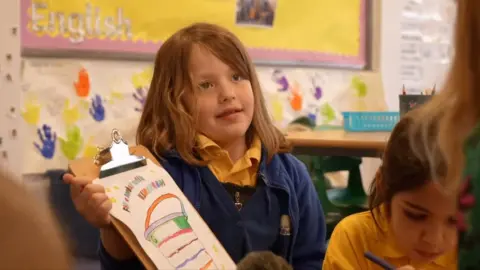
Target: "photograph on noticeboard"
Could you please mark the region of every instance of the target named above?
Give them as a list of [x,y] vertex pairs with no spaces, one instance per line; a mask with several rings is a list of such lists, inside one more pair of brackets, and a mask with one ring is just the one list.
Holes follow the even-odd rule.
[[273,26],[276,10],[276,0],[237,0],[236,19],[236,24],[246,26],[270,27],[274,27]]

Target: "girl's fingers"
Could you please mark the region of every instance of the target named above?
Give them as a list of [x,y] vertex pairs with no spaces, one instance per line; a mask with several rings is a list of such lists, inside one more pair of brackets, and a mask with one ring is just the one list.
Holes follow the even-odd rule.
[[108,196],[106,194],[102,193],[96,193],[89,197],[88,204],[91,209],[92,207],[92,211],[94,211],[98,209],[105,201],[109,200]]

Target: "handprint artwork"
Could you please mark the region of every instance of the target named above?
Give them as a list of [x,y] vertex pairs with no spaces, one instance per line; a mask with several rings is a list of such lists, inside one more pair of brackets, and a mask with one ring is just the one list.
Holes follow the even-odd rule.
[[69,160],[73,160],[77,157],[81,150],[83,145],[83,138],[79,127],[77,126],[72,126],[67,129],[66,134],[66,139],[60,138],[59,137],[60,144],[60,148],[65,157]]
[[21,113],[22,117],[25,121],[27,123],[31,125],[37,125],[39,121],[40,117],[41,106],[36,102],[34,100],[30,100],[26,102],[24,110]]
[[355,91],[355,95],[360,98],[366,97],[367,93],[368,93],[368,89],[366,84],[360,77],[356,76],[352,78],[351,82],[351,86],[354,90]]
[[290,85],[284,73],[280,70],[274,70],[272,76],[272,80],[276,83],[278,87],[277,89],[278,91],[283,92],[287,91],[290,87]]
[[320,108],[320,113],[323,118],[323,124],[326,125],[330,124],[330,123],[336,119],[336,115],[335,111],[332,106],[328,103],[324,103]]
[[97,94],[93,99],[92,97],[91,105],[89,111],[90,114],[95,121],[100,122],[104,120],[105,118],[105,109],[103,103],[102,97],[101,96]]
[[124,94],[116,91],[111,91],[109,97],[107,99],[108,103],[113,105],[114,103],[115,105],[116,101],[120,101],[124,99]]
[[52,159],[54,156],[55,152],[55,148],[57,136],[55,132],[52,133],[51,127],[45,124],[41,127],[43,128],[38,128],[37,131],[38,137],[41,143],[41,145],[36,142],[33,143],[36,148],[41,155],[45,158],[48,159]]
[[144,88],[137,88],[135,92],[132,96],[139,104],[139,107],[135,107],[135,111],[140,112],[142,113],[146,98],[146,94],[147,90]]
[[319,86],[319,85],[313,77],[311,80],[312,81],[313,95],[317,101],[321,99],[323,95],[323,91],[321,86]]
[[279,96],[274,96],[276,97],[272,97],[271,106],[272,113],[272,117],[275,122],[279,122],[283,120],[284,116],[283,102],[282,101]]
[[133,74],[131,79],[133,85],[135,89],[144,88],[148,88],[149,85],[153,76],[153,68],[154,67],[150,66],[138,73]]
[[80,112],[78,107],[80,107],[78,105],[70,106],[70,101],[67,99],[64,104],[64,108],[63,111],[62,116],[64,123],[68,126],[75,124],[80,118]]
[[93,142],[94,139],[93,136],[90,136],[84,148],[83,155],[83,157],[90,158],[94,158],[97,153],[98,150],[96,145]]
[[90,89],[90,80],[89,75],[86,69],[82,68],[78,73],[78,77],[77,82],[74,82],[74,87],[76,91],[77,96],[80,97],[86,97],[89,95]]
[[303,105],[303,96],[301,92],[299,83],[297,82],[295,82],[291,89],[291,91],[290,104],[292,109],[297,112],[301,110]]

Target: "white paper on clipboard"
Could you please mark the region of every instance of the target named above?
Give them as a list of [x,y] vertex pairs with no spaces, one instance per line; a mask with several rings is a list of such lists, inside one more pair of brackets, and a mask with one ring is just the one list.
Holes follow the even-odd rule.
[[139,168],[103,178],[94,180],[94,182],[105,187],[107,194],[111,200],[113,207],[110,213],[130,228],[145,252],[159,269],[235,269],[236,265],[206,224],[167,172],[147,159],[147,165]]

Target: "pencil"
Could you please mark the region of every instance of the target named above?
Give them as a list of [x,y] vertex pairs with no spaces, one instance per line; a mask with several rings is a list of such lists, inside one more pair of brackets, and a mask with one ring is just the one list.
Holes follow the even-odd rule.
[[368,251],[364,253],[364,255],[367,259],[380,266],[384,269],[387,270],[395,270],[396,268],[384,260],[369,252]]

